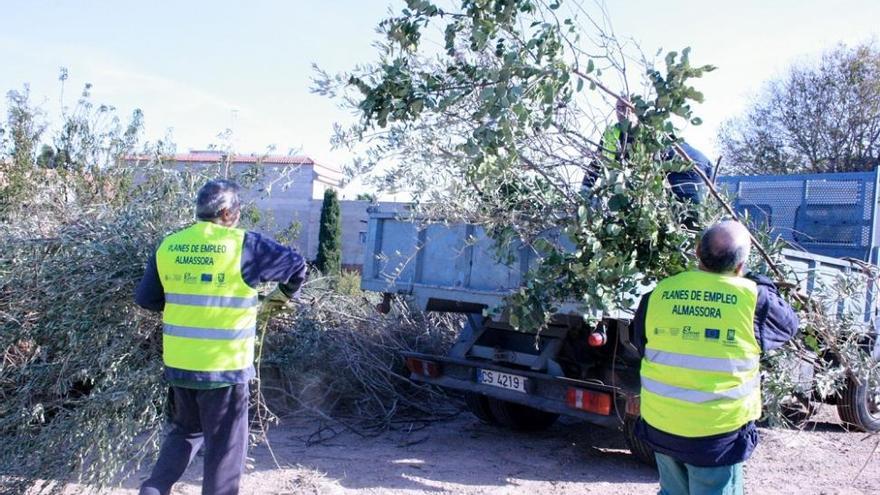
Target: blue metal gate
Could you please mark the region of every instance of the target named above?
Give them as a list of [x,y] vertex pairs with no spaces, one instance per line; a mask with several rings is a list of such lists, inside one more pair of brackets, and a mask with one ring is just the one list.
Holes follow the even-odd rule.
[[768,225],[774,234],[780,236],[795,247],[813,253],[840,258],[849,257],[874,262],[878,262],[875,250],[876,238],[875,213],[877,201],[878,175],[876,171],[872,172],[753,176],[724,176],[716,178],[718,185],[734,199],[734,206],[738,213],[747,214],[753,224],[759,227]]

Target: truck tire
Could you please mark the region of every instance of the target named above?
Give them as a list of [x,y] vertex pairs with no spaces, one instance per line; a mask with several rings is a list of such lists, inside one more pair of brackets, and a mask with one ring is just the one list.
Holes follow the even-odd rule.
[[633,455],[641,462],[650,466],[656,466],[656,459],[654,455],[654,451],[636,435],[635,431],[639,416],[626,416],[623,425],[623,432],[625,441],[627,446]]
[[549,428],[558,418],[559,414],[551,413],[543,411],[527,406],[497,399],[489,397],[488,402],[489,408],[493,417],[502,425],[515,430],[526,431],[539,431]]
[[837,406],[838,413],[841,419],[847,426],[867,432],[880,432],[880,378],[875,375],[868,379],[862,379],[860,384],[854,377],[849,377]]
[[471,413],[483,422],[490,424],[496,424],[499,422],[492,413],[489,404],[489,399],[485,395],[472,392],[466,392],[464,396],[466,406]]

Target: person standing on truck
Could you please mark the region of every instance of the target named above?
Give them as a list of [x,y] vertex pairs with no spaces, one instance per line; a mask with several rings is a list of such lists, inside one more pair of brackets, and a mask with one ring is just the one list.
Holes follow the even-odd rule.
[[772,281],[761,275],[743,275],[751,245],[749,232],[737,221],[722,221],[704,231],[697,247],[699,270],[684,272],[660,281],[653,291],[642,297],[633,322],[635,343],[641,355],[641,418],[636,428],[636,435],[654,450],[660,477],[660,494],[743,494],[743,465],[759,441],[754,421],[760,417],[762,404],[759,361],[761,353],[780,347],[797,333],[799,324],[796,313],[780,296]]
[[199,190],[196,203],[196,223],[165,238],[147,264],[144,276],[136,290],[135,302],[146,309],[163,312],[163,355],[165,379],[170,383],[173,405],[171,427],[163,443],[158,460],[150,476],[140,487],[140,495],[166,495],[182,475],[200,448],[205,447],[202,494],[237,494],[244,465],[248,436],[248,383],[254,376],[254,348],[258,306],[257,286],[263,282],[279,282],[278,287],[264,301],[264,306],[280,307],[297,294],[305,278],[306,266],[302,257],[295,251],[257,233],[236,228],[240,218],[239,185],[227,180],[210,180]]
[[[626,103],[623,97],[619,97],[615,107],[616,123],[606,128],[599,144],[598,153],[608,161],[619,161],[627,156],[633,140],[631,130],[638,126],[638,120],[631,108]],[[668,172],[667,179],[673,192],[679,200],[699,204],[704,201],[708,190],[696,171],[691,169],[680,172]],[[712,176],[712,163],[705,155],[682,139],[679,144],[696,166],[701,168],[708,178]],[[593,160],[585,171],[582,181],[582,190],[587,191],[591,188],[599,176],[601,168],[601,160]],[[673,148],[669,148],[660,155],[661,161],[670,161],[674,159],[676,154]]]
[[[628,149],[632,142],[632,135],[629,131],[638,124],[637,118],[622,96],[617,99],[615,107],[616,123],[607,127],[600,140],[597,153],[609,161],[620,161],[628,155]],[[595,159],[587,166],[582,182],[582,190],[590,190],[600,174],[602,164],[599,159]]]

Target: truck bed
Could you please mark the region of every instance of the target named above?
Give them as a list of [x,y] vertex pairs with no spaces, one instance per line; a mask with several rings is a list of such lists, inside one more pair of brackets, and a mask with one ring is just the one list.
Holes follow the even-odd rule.
[[[536,264],[540,256],[531,246],[515,243],[500,251],[480,226],[422,221],[416,218],[402,217],[393,212],[372,211],[370,215],[361,287],[366,290],[411,296],[421,309],[431,311],[451,311],[465,313],[476,313],[503,306],[505,297],[520,287],[528,270]],[[822,287],[832,287],[836,276],[860,269],[852,261],[788,249],[782,251],[786,264],[791,270],[790,282],[798,285],[798,289],[809,294]],[[837,303],[827,309],[836,314],[851,311],[860,311],[866,323],[874,321],[874,288],[869,284],[860,297]],[[585,309],[574,303],[560,305],[560,314],[578,315]],[[550,240],[564,246],[569,242],[557,234],[549,233]],[[597,317],[620,318],[629,316],[625,313],[612,315],[595,313]]]

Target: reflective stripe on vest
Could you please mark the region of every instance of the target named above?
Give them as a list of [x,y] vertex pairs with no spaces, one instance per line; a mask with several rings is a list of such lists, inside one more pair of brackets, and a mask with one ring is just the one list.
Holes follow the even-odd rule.
[[239,297],[217,296],[206,296],[190,294],[185,294],[165,293],[165,299],[166,303],[195,306],[209,306],[229,308],[248,308],[258,306],[259,302],[257,297]]
[[646,349],[645,354],[645,359],[653,363],[655,363],[701,371],[713,371],[734,373],[741,372],[747,372],[756,368],[759,364],[759,358],[732,359],[696,356],[663,351],[652,349]]
[[757,301],[757,289],[754,282],[744,278],[698,271],[683,273],[660,281],[650,296],[645,321],[646,348],[641,367],[641,412],[645,421],[661,431],[685,437],[700,437],[730,432],[759,417],[761,410],[760,385],[760,348],[754,336],[754,314]]
[[729,389],[719,392],[707,392],[682,388],[655,381],[645,377],[641,378],[643,388],[655,394],[666,397],[693,403],[702,403],[725,399],[740,399],[746,397],[754,391],[760,384],[760,375],[755,375],[752,379],[735,388]]
[[164,334],[174,336],[198,339],[231,340],[254,338],[256,326],[251,326],[247,328],[234,330],[182,326],[178,325],[164,324],[163,329]]
[[244,237],[244,230],[225,227],[208,222],[199,222],[165,238],[156,253],[157,268],[165,291],[165,307],[163,317],[163,359],[167,370],[173,370],[176,379],[242,382],[252,375],[252,370],[257,310],[258,305],[257,292],[244,281],[241,274],[241,261]]

